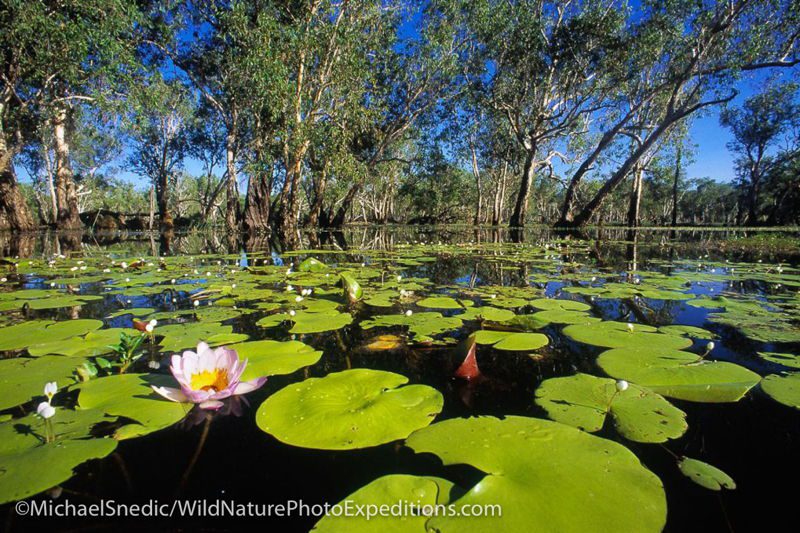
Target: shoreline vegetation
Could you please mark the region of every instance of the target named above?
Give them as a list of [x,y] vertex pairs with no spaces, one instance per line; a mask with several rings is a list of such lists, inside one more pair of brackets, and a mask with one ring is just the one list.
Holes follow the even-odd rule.
[[[800,7],[792,0],[716,0],[711,2],[602,0],[429,1],[323,0],[300,2],[86,0],[81,2],[2,2],[0,24],[0,229],[169,229],[205,224],[223,227],[229,232],[294,234],[296,228],[340,228],[353,223],[445,224],[470,223],[517,228],[539,223],[556,228],[602,226],[780,226],[800,224],[800,110],[798,86]],[[707,157],[692,127],[700,117],[712,117],[730,136],[728,152],[735,174],[731,181],[689,174],[692,163]]]

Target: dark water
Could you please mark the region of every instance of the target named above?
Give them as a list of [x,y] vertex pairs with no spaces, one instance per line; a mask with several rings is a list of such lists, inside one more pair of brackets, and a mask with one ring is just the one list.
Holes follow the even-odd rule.
[[[282,503],[291,498],[309,504],[339,501],[358,488],[385,474],[400,473],[442,476],[468,488],[483,476],[471,467],[443,467],[435,456],[415,454],[399,442],[362,450],[332,452],[289,447],[259,430],[253,420],[255,409],[268,395],[305,376],[302,370],[293,375],[270,378],[264,388],[249,395],[241,416],[191,417],[178,426],[136,439],[121,442],[113,456],[79,467],[76,476],[65,484],[61,499],[87,503],[102,498],[134,503],[188,499],[231,499],[241,503]],[[796,530],[790,520],[798,500],[795,482],[800,471],[800,413],[775,402],[756,388],[735,404],[702,404],[671,400],[688,414],[689,429],[685,435],[662,446],[625,441],[609,425],[598,435],[618,441],[631,449],[664,483],[668,502],[667,531],[737,531]],[[393,371],[438,389],[445,397],[444,409],[438,419],[481,414],[547,417],[533,402],[535,388],[545,379],[578,371],[602,375],[593,360],[600,350],[572,342],[559,335],[560,326],[550,326],[544,331],[553,341],[541,359],[486,350],[479,354],[480,369],[488,379],[474,385],[451,377],[460,360],[452,346],[370,353],[360,347],[377,331],[363,332],[356,322],[342,331],[304,336],[302,341],[324,351],[321,361],[304,372],[309,376],[323,376],[331,372],[360,367]],[[562,258],[563,263],[576,262],[612,273],[623,273],[634,261],[640,270],[665,270],[659,260],[768,261],[797,266],[799,258],[794,251],[737,246],[738,232],[640,232],[634,245],[625,232],[589,235],[585,253]],[[223,236],[190,234],[165,237],[142,235],[70,236],[40,235],[30,240],[0,239],[5,256],[36,256],[69,252],[131,255],[236,253],[268,250],[279,257],[287,245],[276,239],[243,242]],[[8,531],[69,530],[159,530],[166,529],[226,531],[262,528],[279,531],[308,531],[318,518],[210,519],[20,519],[8,504],[1,510]],[[649,301],[649,311],[642,317],[618,300],[603,300],[592,311],[606,320],[648,321],[656,326],[674,323],[702,326],[720,336],[715,357],[730,360],[766,375],[776,369],[751,355],[766,346],[748,340],[730,328],[706,323],[707,310],[691,307],[679,301]],[[369,228],[340,235],[303,235],[294,245],[304,248],[335,248],[341,253],[316,256],[323,261],[369,261],[371,249],[389,249],[405,242],[499,242],[509,237],[503,232],[448,229],[380,230]],[[408,275],[426,276],[438,286],[462,282],[476,275],[479,284],[524,285],[532,271],[529,264],[502,270],[499,265],[457,256],[407,270]],[[715,493],[691,483],[676,469],[674,455],[695,457],[721,468],[737,481],[737,490]],[[286,330],[265,330],[254,326],[255,317],[235,320],[235,330],[259,338],[289,339]],[[118,308],[110,296],[104,301],[83,306],[80,317],[101,317]],[[192,470],[186,472],[206,426],[209,435]],[[541,242],[554,237],[542,229],[525,235],[526,242]],[[693,291],[719,293],[727,287],[722,283],[698,286]],[[140,296],[131,305],[159,307],[158,303]],[[748,294],[767,290],[756,284],[735,289]],[[129,316],[111,321],[110,326],[128,326]],[[547,285],[548,296],[560,290],[558,282]],[[37,316],[58,316],[65,311],[46,311]]]

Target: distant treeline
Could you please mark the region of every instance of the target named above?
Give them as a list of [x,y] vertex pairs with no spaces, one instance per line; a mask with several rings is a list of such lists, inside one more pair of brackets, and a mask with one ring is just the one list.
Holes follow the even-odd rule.
[[[210,0],[199,2],[175,0],[0,0],[0,229],[169,228],[179,225],[224,225],[229,232],[293,231],[299,227],[337,227],[347,223],[468,223],[519,226],[535,222],[570,228],[595,223],[637,225],[764,225],[800,223],[800,112],[797,83],[800,6],[796,0],[665,0],[634,2],[623,0]],[[711,111],[719,111],[720,125],[734,136],[729,146],[737,177],[731,184],[685,174],[698,154],[688,133],[692,120]],[[738,86],[755,75],[763,88],[746,99],[736,99]]]

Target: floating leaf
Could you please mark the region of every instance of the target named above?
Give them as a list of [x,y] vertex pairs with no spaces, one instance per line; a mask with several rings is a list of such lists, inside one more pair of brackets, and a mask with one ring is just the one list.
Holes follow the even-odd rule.
[[775,374],[765,377],[761,383],[762,390],[772,398],[780,403],[796,409],[800,409],[800,372],[793,372],[783,376]]
[[288,319],[295,323],[290,330],[291,333],[302,334],[317,333],[336,330],[340,329],[352,323],[353,317],[348,313],[341,313],[337,311],[329,312],[308,312],[302,311],[297,313]]
[[739,400],[754,386],[761,380],[760,376],[745,368],[729,362],[704,360],[692,353],[653,346],[649,348],[623,348],[608,350],[598,357],[597,364],[609,375],[618,379],[624,379],[650,389],[665,396],[696,402],[734,402]]
[[[346,497],[339,505],[344,509],[346,505],[355,506],[395,506],[400,502],[408,502],[421,507],[426,506],[446,505],[450,502],[451,492],[454,486],[452,482],[436,477],[395,474],[380,477]],[[421,514],[404,514],[400,516],[375,516],[367,520],[362,516],[346,516],[344,513],[338,517],[330,514],[322,518],[311,530],[318,533],[365,533],[369,532],[382,533],[405,533],[414,532],[425,533],[429,517]]]
[[637,324],[632,325],[632,330],[624,323],[607,321],[590,324],[578,324],[565,327],[563,333],[570,338],[576,341],[595,346],[613,348],[632,348],[636,347],[658,349],[679,349],[689,347],[692,343],[691,339],[680,336],[652,333],[656,329],[649,326]]
[[687,429],[686,414],[671,404],[660,395],[642,387],[632,384],[625,391],[618,391],[614,380],[580,373],[572,376],[545,380],[536,391],[536,403],[546,410],[549,417],[556,421],[574,426],[589,432],[595,432],[602,429],[607,415],[612,415],[617,431],[627,439],[638,442],[664,442],[681,436]]
[[570,426],[540,419],[512,416],[501,419],[485,417],[446,420],[416,432],[407,439],[406,444],[419,453],[428,452],[439,456],[445,464],[468,464],[486,473],[485,477],[454,503],[458,506],[495,504],[502,507],[502,517],[438,516],[431,518],[427,524],[430,531],[484,532],[496,529],[504,531],[661,531],[666,519],[666,501],[661,481],[640,463],[636,456],[620,444],[588,434]]
[[281,441],[294,446],[323,449],[350,449],[370,447],[407,437],[412,431],[428,425],[441,410],[443,402],[442,395],[433,388],[423,385],[404,385],[409,380],[404,376],[389,372],[365,369],[355,369],[330,374],[322,378],[312,378],[286,387],[271,396],[261,404],[256,415],[256,422],[261,429]]
[[320,272],[324,271],[328,269],[327,265],[312,257],[309,257],[300,263],[297,268],[297,272]]
[[699,485],[711,490],[719,491],[723,488],[731,490],[735,489],[736,485],[733,479],[723,471],[713,466],[701,461],[687,457],[683,457],[678,464],[680,471],[687,477]]
[[431,297],[425,298],[416,302],[417,305],[424,308],[439,309],[461,309],[467,306],[452,298],[445,296],[437,296],[435,297]]
[[228,348],[236,351],[240,359],[248,359],[248,364],[241,378],[242,382],[260,377],[290,374],[302,368],[317,363],[323,353],[299,341],[287,341],[261,340],[230,345]]
[[715,338],[715,335],[711,332],[705,329],[693,326],[685,325],[670,325],[658,327],[660,333],[685,336],[698,339],[711,340]]
[[82,363],[83,359],[78,359],[54,356],[35,358],[19,358],[0,360],[0,410],[25,403],[35,398],[42,397],[45,383],[55,381],[61,388],[73,383],[73,374],[76,367]]
[[766,352],[758,352],[758,354],[762,359],[788,367],[796,369],[800,369],[800,356],[788,353]]
[[583,311],[587,311],[591,309],[591,306],[587,304],[573,300],[548,298],[541,298],[530,301],[530,304],[537,309],[542,310],[560,310]]
[[137,422],[133,428],[124,426],[125,432],[116,434],[118,439],[129,438],[154,432],[172,425],[183,419],[191,406],[166,400],[152,390],[152,385],[176,387],[176,382],[172,376],[145,374],[122,374],[95,379],[79,385],[80,393],[78,397],[78,403],[81,408],[103,411],[109,415],[127,418]]
[[341,273],[340,276],[346,299],[351,302],[355,302],[361,299],[363,294],[362,288],[356,279],[350,273]]

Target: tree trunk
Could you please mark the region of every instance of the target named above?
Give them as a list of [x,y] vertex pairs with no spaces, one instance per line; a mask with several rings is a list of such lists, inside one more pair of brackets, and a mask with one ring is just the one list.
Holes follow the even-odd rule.
[[676,162],[673,182],[672,195],[672,203],[673,201],[671,223],[673,227],[677,226],[678,204],[678,195],[679,181],[681,166],[681,159],[682,151],[679,146],[676,153]]
[[630,228],[637,228],[639,225],[639,219],[642,190],[643,167],[637,165],[632,174],[632,186],[627,217],[627,226]]
[[255,173],[251,176],[245,200],[243,223],[245,231],[251,233],[263,231],[268,229],[269,225],[271,206],[270,192],[271,186],[270,180],[267,179],[266,172],[260,171]]
[[68,109],[62,107],[58,109],[52,123],[54,131],[54,149],[56,160],[55,185],[58,211],[56,221],[59,229],[73,230],[82,228],[79,214],[77,190],[71,165],[69,142],[67,138],[67,123],[70,117]]
[[474,220],[474,225],[479,225],[482,221],[483,194],[480,169],[479,169],[476,150],[474,143],[471,138],[470,143],[472,170],[476,183],[476,188],[477,198],[475,215]]
[[239,203],[237,189],[236,150],[236,136],[235,125],[229,125],[226,137],[226,168],[227,172],[226,191],[226,230],[230,233],[238,232],[239,212]]
[[579,227],[587,224],[602,205],[606,198],[619,184],[629,174],[632,169],[640,160],[652,147],[665,131],[682,116],[677,114],[671,117],[667,117],[623,163],[621,167],[607,180],[589,203],[574,218],[571,225]]
[[534,166],[534,161],[535,149],[531,149],[527,151],[523,174],[520,185],[514,210],[510,219],[510,227],[521,227],[525,225],[529,195],[533,180],[535,171]]
[[361,187],[360,183],[356,183],[351,186],[336,213],[330,221],[330,226],[337,228],[343,226],[347,215],[353,202]]
[[155,194],[157,202],[159,217],[159,221],[161,230],[170,229],[174,226],[172,217],[169,212],[169,208],[168,204],[169,198],[168,181],[168,174],[162,169],[158,177],[155,188]]
[[311,227],[315,227],[319,226],[320,213],[321,213],[323,205],[324,195],[327,183],[327,168],[323,168],[318,178],[314,183],[314,195],[312,204],[310,208],[307,225]]

